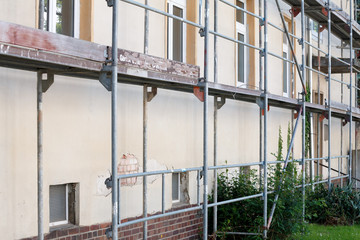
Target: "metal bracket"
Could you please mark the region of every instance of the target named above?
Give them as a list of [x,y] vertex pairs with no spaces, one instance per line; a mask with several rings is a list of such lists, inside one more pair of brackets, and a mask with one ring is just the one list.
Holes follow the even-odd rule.
[[113,184],[112,183],[112,176],[111,176],[105,180],[104,184],[106,185],[107,189],[108,189],[112,188]]
[[297,7],[293,7],[288,11],[295,17],[301,12],[301,8]]
[[112,81],[111,76],[112,70],[110,65],[103,65],[103,67],[100,72],[99,80],[102,85],[109,91],[113,90],[112,89]]
[[221,107],[225,104],[226,100],[226,98],[224,97],[220,97],[220,101],[219,102],[218,97],[216,97],[216,107],[218,110],[222,108]]
[[112,227],[111,225],[109,229],[108,227],[105,231],[105,234],[108,239],[112,238],[110,239],[112,239],[113,235],[112,231]]
[[204,91],[201,90],[201,87],[204,87],[205,78],[201,77],[203,78],[199,78],[198,81],[199,81],[197,85],[193,89],[193,94],[202,102],[204,102]]
[[114,2],[112,1],[114,0],[106,0],[108,7],[113,7]]
[[[50,87],[54,82],[54,74],[49,72],[47,72],[39,71],[38,74],[38,78],[40,78],[42,86],[42,92],[45,93]],[[46,78],[43,78],[43,77],[46,73]]]
[[351,88],[350,84],[348,84],[346,85],[348,89],[352,89]]
[[149,92],[147,92],[147,102],[150,102],[157,94],[157,87],[151,87],[151,91]]
[[200,28],[199,31],[200,37],[204,37],[205,35],[205,29],[204,28]]
[[261,94],[261,96],[257,98],[256,99],[256,104],[262,109],[266,108],[265,107],[264,99],[262,97],[263,94]]

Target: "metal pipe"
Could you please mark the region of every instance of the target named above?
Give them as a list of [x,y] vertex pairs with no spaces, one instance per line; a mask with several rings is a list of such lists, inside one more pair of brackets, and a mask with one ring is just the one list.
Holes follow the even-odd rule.
[[42,89],[42,73],[38,71],[37,76],[37,180],[38,186],[37,184],[38,189],[37,193],[38,211],[38,239],[43,240],[44,238],[44,231],[43,208],[43,143],[42,139],[43,135],[42,106],[42,98],[43,94]]
[[203,180],[204,184],[203,199],[203,239],[208,239],[208,201],[207,203],[208,195],[208,101],[209,97],[208,82],[209,81],[208,76],[208,69],[209,57],[208,53],[209,47],[209,0],[205,0],[205,16],[204,39],[204,95],[203,130]]
[[[305,88],[303,93],[302,94],[302,108],[303,112],[302,117],[302,221],[305,222],[305,173],[306,169],[305,154],[306,149],[305,145],[306,141],[306,111],[305,104],[307,92],[306,90],[306,86],[303,85],[304,89]],[[304,66],[306,66],[305,53],[305,28],[305,11],[304,0],[302,0],[301,3],[301,33],[302,45],[301,43],[302,49],[302,67],[303,65],[302,71],[303,83],[307,84],[306,83],[306,70]]]
[[121,0],[121,1],[137,6],[148,10],[159,14],[165,16],[175,19],[187,24],[194,26],[194,27],[203,28],[203,26],[201,25],[188,20],[163,11],[157,9],[146,5],[132,0]]
[[328,188],[330,192],[331,190],[331,140],[331,91],[331,80],[330,82],[331,76],[331,26],[331,15],[330,4],[331,0],[327,0],[328,14],[328,63],[328,79],[329,77],[328,84],[328,167],[329,165],[328,172]]
[[[262,109],[263,108],[259,107],[259,162],[262,162],[263,160],[263,126]],[[261,92],[263,89],[263,60],[261,56],[261,54],[259,54],[259,88]],[[261,21],[259,23],[259,47],[262,48],[263,46],[263,37],[262,35],[263,33]],[[263,180],[262,182],[263,173],[262,175],[263,170],[263,166],[259,164],[259,188],[263,187],[262,186]],[[262,0],[259,0],[259,16],[263,15],[262,10],[263,12]]]
[[[268,22],[269,26],[271,26],[276,29],[282,32],[283,33],[285,33],[285,30],[277,26],[271,22],[270,21]],[[289,33],[289,36],[298,40],[302,39],[301,38],[292,33]]]
[[[218,159],[217,148],[218,141],[217,134],[217,130],[218,124],[217,126],[218,106],[218,98],[216,95],[214,98],[214,166],[217,166],[217,157]],[[218,36],[214,35],[214,82],[217,83],[218,81],[218,64],[217,45],[217,37]],[[217,14],[218,8],[218,0],[214,0],[214,31],[217,32],[218,28],[218,18]],[[214,176],[214,201],[216,204],[217,200],[217,192],[218,188],[217,175],[217,171],[218,170],[214,169],[213,178]],[[217,206],[214,206],[213,225],[213,233],[216,234],[217,230]]]
[[286,58],[282,57],[281,56],[276,54],[272,52],[269,52],[269,55],[277,58],[283,61],[293,64],[295,64],[295,62]]
[[284,180],[285,173],[289,160],[292,146],[294,141],[297,128],[299,120],[301,116],[303,110],[303,106],[302,106],[299,111],[299,113],[295,124],[294,131],[292,134],[291,140],[289,146],[286,157],[284,163],[284,165],[282,169],[281,176],[278,187],[277,188],[276,193],[273,204],[271,210],[268,222],[266,228],[269,229],[271,224],[272,220],[275,210],[276,206],[279,196],[281,188],[281,186]]
[[264,226],[263,237],[267,239],[267,209],[267,203],[268,199],[267,186],[268,182],[267,175],[267,143],[268,139],[267,136],[268,114],[267,110],[268,102],[268,21],[268,17],[267,0],[265,0],[264,2],[263,0],[264,18],[264,130],[264,155],[263,153],[264,162],[263,167],[264,165],[264,172],[263,195],[264,203],[263,210],[263,214]]
[[222,2],[236,9],[237,10],[239,10],[251,16],[253,16],[253,17],[261,20],[262,19],[261,15],[256,15],[256,14],[246,10],[246,9],[236,6],[236,5],[224,0],[220,0],[220,2]]
[[306,44],[315,49],[316,50],[318,50],[320,56],[320,52],[326,55],[327,53],[323,50],[319,48],[321,47],[317,47],[310,43],[311,42],[305,41],[305,45]]
[[[318,65],[317,84],[317,104],[321,104],[320,101],[320,63],[321,63],[320,60],[320,31],[318,31],[318,37],[317,41],[318,47]],[[317,156],[319,159],[320,155],[320,114],[317,114]],[[320,175],[319,163],[320,163],[318,159],[317,164],[317,177],[321,176]]]
[[[298,71],[299,77],[302,84],[303,89],[305,94],[307,94],[307,92],[304,80],[302,74],[301,76],[301,71],[298,63],[297,60],[294,49],[293,45],[290,38],[289,33],[287,29],[284,17],[281,11],[280,4],[279,6],[278,0],[275,0],[276,5],[281,18],[282,23],[284,28],[285,33],[287,37],[291,52],[293,56],[294,61],[296,65],[296,67]],[[302,39],[304,39],[303,37]],[[305,66],[304,64],[303,66]]]
[[350,117],[349,124],[349,184],[351,184],[352,180],[352,116],[352,97],[353,90],[352,88],[353,68],[353,1],[351,0],[350,3],[350,85],[350,89],[349,87],[350,92],[349,115],[350,113],[349,119]]
[[197,173],[197,205],[200,206],[200,170],[198,170]]
[[[148,120],[147,112],[148,108],[147,105],[148,93],[147,89],[147,85],[144,85],[143,90],[143,172],[147,172],[147,118]],[[149,12],[146,8],[145,10],[144,29],[144,54],[148,54],[149,36]],[[143,216],[147,218],[147,176],[143,176]],[[147,222],[146,220],[143,224],[143,240],[147,239]],[[148,0],[145,0],[145,5],[148,5]]]
[[[43,132],[42,109],[42,73],[38,71],[37,76],[37,205],[38,234],[38,240],[44,240],[44,230],[43,209],[43,153],[42,138]],[[39,0],[39,7],[38,12],[39,16],[38,21],[38,29],[42,29],[44,24],[44,0]]]
[[148,176],[164,174],[177,173],[181,173],[193,171],[198,171],[203,169],[203,167],[197,167],[195,168],[188,168],[180,169],[162,170],[152,171],[135,173],[123,175],[119,175],[118,177],[119,179],[137,177]]
[[[343,125],[341,120],[340,123],[340,154],[343,155]],[[340,172],[342,172],[342,159],[339,158],[338,161],[338,167],[340,171],[339,170],[339,175],[340,177]],[[341,85],[341,103],[343,103],[343,91],[344,91],[343,87],[344,87],[342,83]],[[344,49],[342,47],[341,49],[341,57],[343,57],[343,53]],[[341,81],[345,80],[344,79],[343,73],[341,73]],[[341,179],[340,185],[342,188],[343,184],[343,179]],[[343,46],[343,41],[341,41],[341,46]]]
[[262,51],[263,49],[259,47],[252,45],[242,41],[238,40],[235,39],[222,34],[217,32],[215,32],[211,30],[209,30],[209,33],[217,36],[222,38],[233,42],[236,43],[243,45],[247,47],[252,48],[259,51]]
[[167,212],[163,214],[161,214],[149,216],[145,218],[141,218],[134,220],[125,222],[120,224],[119,227],[123,227],[138,223],[145,222],[143,221],[148,221],[156,219],[170,216],[174,215],[188,212],[198,210],[202,209],[201,208],[200,206],[195,206],[197,207],[193,207],[179,210],[175,211]]
[[212,207],[217,206],[228,204],[241,201],[254,198],[261,197],[262,197],[263,194],[261,193],[257,194],[248,196],[241,197],[234,199],[227,200],[215,203],[209,204],[208,207]]
[[118,192],[117,169],[117,75],[118,53],[118,49],[117,45],[118,37],[118,1],[113,1],[113,8],[112,31],[112,62],[111,66],[112,74],[112,80],[111,103],[111,140],[112,164],[112,177],[113,181],[112,192],[112,240],[118,240],[118,227],[117,220],[119,212],[118,211],[118,200],[120,205],[120,199],[118,199]]
[[165,175],[163,172],[162,177],[162,213],[165,213]]
[[[143,172],[147,172],[147,131],[148,111],[148,92],[147,90],[148,86],[144,84],[143,91]],[[143,177],[143,217],[147,217],[147,188],[147,177],[145,174]],[[146,240],[147,238],[147,222],[146,220],[143,224],[143,239]]]
[[[149,36],[149,13],[148,9],[145,9],[144,27],[144,54],[148,54]],[[148,0],[145,0],[145,5],[148,5]]]

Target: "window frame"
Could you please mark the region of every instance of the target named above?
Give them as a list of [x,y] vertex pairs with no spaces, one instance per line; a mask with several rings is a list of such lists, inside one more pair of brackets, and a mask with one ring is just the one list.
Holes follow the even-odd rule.
[[[247,56],[246,52],[247,50],[245,46],[239,43],[237,43],[236,46],[236,86],[238,87],[242,87],[246,88],[248,83],[248,79],[246,78],[247,74],[247,65],[246,56]],[[243,18],[244,23],[241,23],[237,21],[237,11],[240,11],[240,10],[235,9],[236,34],[235,39],[239,41],[238,35],[240,34],[244,36],[244,41],[245,43],[248,36],[247,29],[247,17],[245,12],[241,11],[243,13],[244,15],[244,20]],[[240,61],[239,60],[239,48],[240,44],[244,48],[243,55],[243,60],[244,64],[243,69],[244,69],[243,76],[244,82],[241,82],[239,76]],[[237,2],[242,2],[244,5],[243,9],[246,9],[246,0],[235,0],[235,4],[236,6]]]
[[[178,187],[177,191],[178,199],[173,199],[173,195],[172,196],[172,203],[179,203],[181,200],[181,194],[180,196],[181,192],[180,190],[181,188],[180,175],[181,175],[180,173],[176,173],[172,173],[172,178],[173,178],[175,174],[177,175],[177,189]],[[173,193],[173,189],[172,188],[172,193]],[[173,188],[173,184],[172,182],[172,186]]]
[[[46,12],[47,16],[47,25],[45,30],[49,31],[50,32],[57,33],[56,30],[56,4],[56,0],[48,0],[48,11]],[[69,37],[79,38],[80,34],[80,4],[79,0],[73,0],[73,8],[74,14],[72,26],[73,28],[73,36]]]
[[[283,96],[288,97],[290,96],[290,80],[291,76],[290,74],[291,70],[290,68],[290,64],[287,60],[286,62],[283,58],[282,62],[283,62],[282,66],[283,70],[282,73],[282,80],[283,78],[282,85],[282,92]],[[284,55],[285,52],[286,54],[286,59],[289,60],[290,58],[289,44],[287,38],[286,39],[286,44],[283,39],[282,50],[282,57],[285,58]],[[287,83],[286,89],[286,93],[284,90],[284,80],[285,76],[284,75],[285,71],[284,66],[286,67],[286,74],[287,72],[286,81],[286,85]],[[286,33],[283,33],[283,38],[285,34]]]
[[[52,227],[62,225],[69,224],[69,198],[68,200],[69,191],[68,186],[69,188],[69,184],[59,184],[55,185],[50,185],[49,190],[51,186],[54,186],[65,185],[65,199],[66,215],[65,213],[66,218],[67,219],[55,222],[50,222],[50,216],[49,219],[49,226]],[[51,211],[50,207],[50,203],[49,206],[49,216]],[[50,198],[50,190],[49,192],[49,200]]]
[[[167,32],[167,58],[171,60],[174,60],[173,53],[173,24],[173,18],[169,17],[168,18],[167,25],[168,23]],[[177,7],[183,10],[183,16],[182,18],[186,19],[186,0],[168,0],[167,3],[168,13],[173,15],[173,7]],[[186,24],[182,22],[182,32],[183,30],[182,39],[182,58],[180,62],[186,62]]]

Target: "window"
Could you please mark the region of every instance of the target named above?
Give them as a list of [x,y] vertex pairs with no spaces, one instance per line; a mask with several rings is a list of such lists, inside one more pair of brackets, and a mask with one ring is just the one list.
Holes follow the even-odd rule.
[[[168,18],[168,45],[167,43],[168,48],[167,51],[169,59],[182,62],[185,62],[185,58],[186,48],[185,44],[186,40],[185,24],[177,19]],[[168,12],[178,17],[183,18],[185,17],[186,9],[186,0],[172,0],[168,2]]]
[[[318,40],[318,36],[320,29],[320,25],[319,23],[315,21],[310,19],[310,26],[312,35],[311,35],[313,40],[316,41]],[[320,41],[322,44],[323,36],[322,32],[320,32],[320,33]]]
[[[282,60],[283,64],[283,95],[287,97],[291,96],[290,95],[289,93],[290,87],[289,89],[290,75],[290,63],[284,60]],[[287,37],[285,33],[283,33],[283,52],[282,57],[285,59],[289,60],[290,58],[290,54],[289,50],[288,41]]]
[[[246,87],[247,82],[246,79],[246,75],[245,46],[242,44],[238,43],[237,46],[237,86],[242,87]],[[236,38],[238,41],[245,42],[246,40],[246,19],[245,14],[243,11],[236,9]],[[240,0],[236,0],[236,6],[245,9],[245,1]]]
[[80,19],[79,4],[79,0],[45,0],[44,5],[45,5],[44,18],[44,30],[73,37],[79,38],[79,23]]
[[173,173],[172,176],[172,202],[174,203],[176,202],[180,202],[180,174],[178,173]]
[[49,194],[49,199],[50,227],[67,224],[78,224],[78,200],[77,202],[78,196],[78,184],[72,183],[73,184],[50,185]]
[[185,203],[189,203],[190,198],[188,193],[189,183],[189,173],[187,172],[183,172],[185,173],[173,173],[172,176],[172,203],[180,203],[184,204]]

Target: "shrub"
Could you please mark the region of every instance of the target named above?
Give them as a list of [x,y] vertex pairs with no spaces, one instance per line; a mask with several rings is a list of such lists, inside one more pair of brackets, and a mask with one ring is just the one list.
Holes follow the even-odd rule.
[[352,185],[348,185],[343,187],[332,187],[330,193],[326,187],[322,183],[321,185],[317,185],[314,191],[308,193],[306,204],[307,214],[307,218],[309,222],[314,223],[330,225],[351,225],[359,221],[360,217],[360,194],[353,189]]
[[[294,233],[301,231],[304,227],[302,220],[302,204],[301,189],[294,187],[301,182],[297,174],[296,168],[293,163],[289,163],[284,174],[284,179],[271,227],[268,233],[269,239],[283,239]],[[221,235],[221,232],[246,232],[261,233],[262,231],[259,227],[263,225],[263,200],[259,198],[254,198],[224,205],[218,206],[218,235],[223,239],[235,239],[235,236],[227,235]],[[258,187],[258,180],[256,177],[256,171],[252,170],[248,172],[240,171],[236,171],[232,173],[227,170],[218,175],[218,202],[256,194],[263,191],[262,187]],[[280,180],[282,168],[282,164],[278,164],[274,167],[269,167],[268,176],[268,190],[271,191],[277,190]],[[285,161],[282,154],[283,142],[281,134],[281,129],[279,129],[278,149],[276,154],[272,154],[278,161]],[[268,196],[268,209],[270,210],[274,200],[274,193]],[[209,209],[209,226],[212,230],[213,216],[213,209]],[[248,236],[247,239],[263,239],[259,236]],[[290,125],[288,131],[288,146],[290,141]],[[209,201],[213,203],[213,194],[209,196]]]

